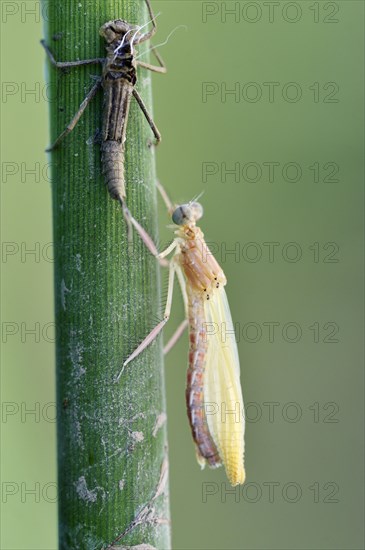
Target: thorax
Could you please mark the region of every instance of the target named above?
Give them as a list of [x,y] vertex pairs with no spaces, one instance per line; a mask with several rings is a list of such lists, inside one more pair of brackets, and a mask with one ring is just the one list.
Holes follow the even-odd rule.
[[107,47],[107,56],[104,63],[103,70],[103,77],[104,81],[111,82],[124,79],[134,86],[137,80],[136,67],[136,63],[134,55],[131,51],[130,44],[125,44],[120,50],[116,52],[117,46],[115,45],[111,45]]
[[226,284],[226,278],[222,269],[215,259],[205,241],[203,232],[197,226],[182,226],[176,233],[178,245],[177,259],[184,273],[187,283],[188,290],[201,293],[202,297],[209,299],[210,295],[215,291]]

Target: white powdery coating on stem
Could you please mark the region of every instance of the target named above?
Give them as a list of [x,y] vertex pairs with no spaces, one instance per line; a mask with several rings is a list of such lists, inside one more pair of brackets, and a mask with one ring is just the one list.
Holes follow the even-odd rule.
[[139,432],[135,431],[137,432],[132,432],[131,435],[134,441],[137,442],[142,442],[144,440],[144,436],[143,432]]
[[81,476],[78,480],[76,484],[76,490],[79,497],[83,500],[87,502],[96,502],[97,498],[97,489],[89,490],[87,487],[85,476]]
[[66,293],[72,292],[66,287],[66,284],[64,280],[65,279],[62,279],[61,284],[61,302],[63,310],[66,311]]

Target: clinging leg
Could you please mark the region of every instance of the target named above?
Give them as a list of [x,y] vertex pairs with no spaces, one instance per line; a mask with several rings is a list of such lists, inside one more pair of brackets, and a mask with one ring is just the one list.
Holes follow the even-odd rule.
[[168,71],[167,70],[166,67],[161,67],[157,66],[147,63],[139,61],[137,62],[140,67],[144,68],[153,72],[164,74]]
[[172,215],[173,212],[175,207],[174,206],[167,193],[164,187],[159,180],[157,180],[156,184],[159,192],[167,208],[169,215]]
[[117,378],[116,382],[119,382],[120,378],[122,375],[125,367],[133,360],[147,347],[155,340],[169,319],[171,310],[172,299],[173,293],[173,288],[175,272],[175,266],[174,261],[170,261],[169,272],[168,292],[164,316],[163,320],[159,322],[156,326],[142,342],[137,348],[127,359],[124,363],[122,369]]
[[77,112],[64,131],[60,135],[52,145],[47,150],[48,153],[58,147],[59,143],[73,130],[80,119],[86,108],[93,98],[97,92],[101,84],[101,79],[98,79],[89,92],[81,104]]
[[164,355],[166,355],[174,346],[180,338],[188,326],[188,299],[186,289],[186,284],[184,276],[180,266],[176,263],[175,268],[176,274],[179,282],[182,294],[184,304],[184,308],[185,318],[179,326],[164,348]]
[[136,61],[138,65],[153,72],[161,73],[165,74],[167,72],[167,68],[161,56],[155,47],[151,46],[150,50],[153,52],[159,63],[159,66],[154,65],[140,61]]
[[[173,251],[176,246],[176,241],[174,240],[163,252],[159,253],[155,244],[150,236],[147,232],[129,212],[129,218],[131,223],[134,227],[144,243],[153,256],[159,261],[162,266],[169,265],[164,260],[165,257]],[[163,199],[170,214],[172,214],[174,207],[171,202],[168,196],[166,191],[162,185],[158,180],[157,183],[157,187]],[[177,271],[183,295],[187,293],[185,292],[184,285],[180,278],[182,276],[178,270]],[[185,306],[186,306],[187,300],[186,296],[184,299]]]
[[152,9],[152,7],[150,3],[150,0],[145,0],[148,10],[152,26],[151,30],[145,33],[139,38],[138,43],[138,44],[146,41],[152,37],[156,33],[157,29],[157,25],[155,19],[156,19]]
[[168,342],[164,347],[163,351],[164,355],[167,355],[175,345],[183,334],[188,326],[188,320],[184,319],[176,330],[175,332]]
[[[179,265],[175,263],[175,270],[180,286],[183,298],[184,305],[185,319],[179,326],[171,338],[163,349],[165,355],[173,348],[184,332],[188,325],[188,300],[186,290],[186,283],[181,269]],[[154,257],[159,260],[160,264],[164,266],[170,264],[163,258],[166,256],[176,247],[176,243],[174,240],[166,250],[159,254],[155,244],[152,239],[142,226],[130,215],[130,221],[138,233],[145,245]],[[174,208],[168,196],[166,191],[160,182],[157,180],[157,187],[171,215]]]
[[146,106],[143,100],[135,88],[134,88],[132,93],[134,97],[137,101],[142,111],[146,118],[149,125],[150,125],[151,129],[154,134],[156,141],[156,146],[161,140],[161,135],[151,116],[148,111]]
[[152,239],[145,229],[139,224],[135,218],[130,215],[130,221],[136,230],[145,245],[151,253],[159,262],[161,266],[165,267],[169,265],[169,262],[159,257],[159,254],[156,246]]
[[104,58],[97,58],[84,60],[61,62],[56,61],[50,49],[46,44],[44,40],[41,40],[41,43],[45,50],[52,64],[53,65],[58,68],[66,68],[77,67],[82,65],[86,65],[102,63],[104,62]]

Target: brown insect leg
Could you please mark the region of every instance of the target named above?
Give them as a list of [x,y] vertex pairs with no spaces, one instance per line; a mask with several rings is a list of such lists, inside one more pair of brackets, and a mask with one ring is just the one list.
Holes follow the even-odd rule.
[[167,70],[167,68],[165,63],[163,59],[157,49],[153,46],[152,45],[150,49],[155,56],[160,66],[165,69],[165,73]]
[[157,50],[157,49],[152,46],[150,49],[154,54],[159,63],[159,66],[154,65],[140,61],[137,61],[137,64],[143,68],[150,70],[153,72],[165,74],[167,72],[167,68],[161,56]]
[[137,43],[139,44],[146,41],[152,37],[156,33],[157,29],[157,25],[155,20],[155,16],[153,12],[152,7],[150,3],[150,0],[145,0],[148,10],[152,25],[152,26],[151,30],[143,34],[139,39]]
[[97,58],[84,60],[61,62],[56,61],[51,51],[43,39],[41,43],[45,50],[52,64],[53,65],[58,68],[63,68],[78,67],[76,66],[95,64],[101,63],[105,62],[103,58]]
[[156,140],[155,145],[159,144],[161,140],[161,135],[158,129],[148,111],[146,106],[143,101],[143,100],[135,88],[134,88],[132,94],[133,92],[133,95],[137,101],[142,111],[145,116],[148,123],[151,129],[154,134]]
[[137,61],[137,63],[140,67],[144,68],[153,72],[164,74],[167,72],[167,67],[157,66],[151,64],[139,61]]
[[49,147],[46,151],[49,152],[53,150],[58,147],[59,143],[73,130],[81,117],[86,108],[95,95],[99,88],[101,84],[101,77],[94,85],[81,104],[77,112],[64,131],[60,135],[56,140],[53,145]]

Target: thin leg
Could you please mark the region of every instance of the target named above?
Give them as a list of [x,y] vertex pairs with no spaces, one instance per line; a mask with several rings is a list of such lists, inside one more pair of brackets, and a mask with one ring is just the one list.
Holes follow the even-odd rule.
[[157,49],[153,46],[151,46],[151,50],[155,56],[160,66],[161,67],[165,69],[165,72],[167,72],[167,68],[163,59]]
[[159,257],[159,254],[156,246],[149,234],[145,230],[131,215],[130,217],[130,221],[140,236],[143,242],[148,249],[151,253],[159,262],[161,266],[166,267],[169,265],[169,262]]
[[156,73],[166,74],[167,70],[167,68],[165,67],[157,66],[147,63],[139,61],[137,61],[137,64],[141,67]]
[[120,378],[122,375],[125,367],[133,360],[147,347],[155,340],[169,319],[171,310],[171,306],[173,293],[173,289],[175,272],[175,266],[173,261],[171,261],[169,269],[169,275],[168,292],[164,316],[163,320],[159,322],[156,326],[143,341],[137,348],[127,359],[124,363],[122,369],[117,378],[116,382],[119,382]]
[[177,244],[176,240],[174,240],[164,251],[159,254],[158,253],[157,259],[162,258],[164,258],[169,254],[176,248]]
[[172,337],[171,338],[166,345],[163,350],[164,355],[167,355],[175,345],[185,331],[188,325],[188,321],[186,318],[179,326]]
[[58,147],[59,143],[73,130],[81,117],[86,108],[95,95],[99,88],[101,84],[101,77],[94,85],[81,104],[77,112],[64,131],[60,135],[56,140],[53,145],[46,150],[48,153]]
[[167,208],[170,215],[172,214],[175,208],[168,195],[165,189],[159,180],[158,179],[156,184],[159,192]]
[[184,305],[184,307],[185,317],[188,318],[188,299],[186,289],[186,281],[183,274],[181,267],[178,265],[176,265],[175,268],[182,294]]
[[[154,242],[148,233],[130,213],[126,207],[128,218],[128,223],[131,223],[152,255],[158,260],[161,266],[166,267],[170,264],[163,258],[173,251],[176,246],[176,244],[174,240],[167,249],[159,254],[158,250]],[[170,214],[173,212],[174,208],[168,196],[166,191],[160,182],[157,179],[157,187],[168,209]],[[187,299],[184,279],[180,269],[176,268],[177,274],[183,295],[186,314],[187,312]],[[124,209],[124,203],[120,201],[123,207]]]
[[156,146],[161,140],[161,135],[157,127],[153,121],[152,118],[148,112],[147,108],[143,101],[143,100],[135,88],[134,87],[133,92],[132,92],[147,120],[156,139]]
[[186,282],[182,271],[179,265],[177,263],[175,266],[175,270],[180,286],[182,294],[184,305],[185,315],[185,319],[179,326],[169,341],[164,348],[164,354],[167,354],[173,347],[177,342],[184,332],[188,325],[188,299],[186,289]]
[[143,34],[139,39],[137,43],[141,43],[148,40],[149,39],[156,33],[157,29],[157,25],[155,20],[155,16],[153,12],[152,7],[150,3],[150,0],[145,0],[148,10],[152,25],[152,26],[151,30]]
[[147,63],[141,61],[137,61],[137,64],[142,67],[146,69],[150,70],[154,72],[161,73],[165,74],[167,72],[167,68],[161,56],[155,47],[152,46],[150,49],[154,54],[156,58],[159,63],[159,66],[157,66]]
[[150,236],[140,224],[131,216],[131,222],[140,236],[142,240],[146,246],[153,256],[157,258],[158,254],[159,254],[157,248],[155,244]]
[[75,67],[83,65],[97,64],[105,62],[103,58],[97,58],[85,60],[74,61],[64,62],[60,62],[56,61],[50,49],[46,44],[44,40],[41,40],[41,43],[45,50],[52,64],[53,65],[58,68],[66,68]]

